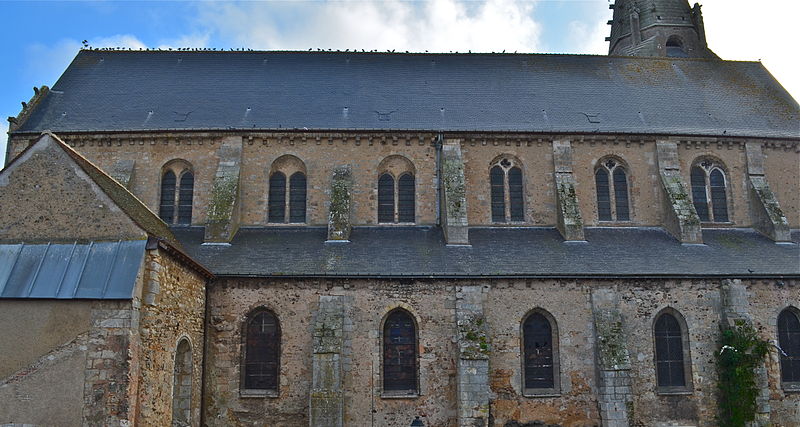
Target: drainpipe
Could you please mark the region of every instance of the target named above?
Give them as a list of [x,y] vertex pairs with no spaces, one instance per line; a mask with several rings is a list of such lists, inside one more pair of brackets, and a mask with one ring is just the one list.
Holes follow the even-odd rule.
[[441,154],[444,138],[442,133],[439,133],[436,137],[434,144],[436,154],[435,157],[435,172],[436,194],[436,201],[435,205],[436,213],[436,225],[441,226],[441,177]]

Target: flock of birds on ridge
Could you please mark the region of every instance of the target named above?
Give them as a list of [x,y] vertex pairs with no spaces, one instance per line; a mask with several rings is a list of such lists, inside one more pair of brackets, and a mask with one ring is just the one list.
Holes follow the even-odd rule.
[[[245,48],[231,48],[227,49],[219,48],[192,48],[188,47],[184,48],[149,48],[113,47],[101,47],[95,48],[89,45],[87,40],[83,40],[83,50],[100,51],[207,51],[217,51],[222,52],[226,51],[247,52],[251,52],[255,49]],[[374,50],[356,49],[351,50],[349,49],[342,50],[336,49],[327,49],[317,48],[316,52],[343,52],[366,53],[376,53],[380,51],[376,49]],[[396,49],[386,50],[386,53],[395,53]],[[506,53],[506,49],[499,52],[490,52],[493,54],[502,53]],[[460,53],[457,51],[449,51],[449,53]],[[314,48],[309,48],[308,51],[314,51]],[[426,49],[423,53],[430,53]],[[469,49],[467,53],[473,53]],[[411,53],[409,50],[404,53]],[[512,53],[516,54],[517,50]]]

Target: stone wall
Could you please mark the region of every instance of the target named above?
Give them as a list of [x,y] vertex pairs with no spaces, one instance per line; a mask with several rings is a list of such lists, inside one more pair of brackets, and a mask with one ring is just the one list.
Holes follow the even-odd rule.
[[25,153],[25,157],[3,172],[0,182],[0,210],[0,240],[25,242],[85,239],[94,240],[144,239],[145,233],[119,209],[116,205],[66,153],[54,143],[43,142]]
[[[598,324],[593,312],[593,291],[601,289],[615,297],[618,312],[620,341],[629,355],[628,371],[630,400],[624,401],[624,411],[630,425],[645,426],[674,423],[678,425],[715,426],[716,371],[714,363],[721,313],[719,280],[632,280],[628,281],[556,280],[287,280],[226,279],[212,283],[209,296],[210,311],[206,421],[211,425],[254,425],[294,426],[309,425],[310,399],[315,366],[313,337],[321,299],[336,297],[337,304],[342,304],[340,370],[345,425],[405,426],[418,415],[429,426],[483,425],[477,411],[460,411],[458,402],[480,405],[481,387],[489,387],[488,425],[502,426],[538,422],[566,427],[592,426],[601,424],[600,385],[598,381]],[[242,324],[250,310],[265,306],[277,315],[282,330],[280,384],[277,396],[243,396],[239,393]],[[394,307],[404,307],[417,318],[419,342],[419,396],[392,398],[381,394],[381,324],[386,314]],[[534,310],[547,312],[554,319],[558,337],[559,386],[554,393],[526,395],[522,388],[521,321]],[[691,358],[691,386],[686,393],[659,393],[655,380],[653,325],[657,314],[666,307],[677,311],[686,319]],[[759,281],[748,285],[753,317],[766,338],[775,339],[775,323],[779,311],[788,305],[800,306],[797,281]],[[773,424],[790,425],[796,418],[800,395],[781,391],[775,354],[768,365]],[[481,380],[478,357],[464,357],[470,342],[461,328],[482,309],[487,346],[476,348],[488,354],[488,378]]]
[[144,284],[141,295],[134,303],[139,306],[139,338],[141,345],[139,353],[138,406],[137,425],[163,426],[166,420],[170,420],[173,412],[173,376],[178,344],[183,339],[187,339],[191,347],[191,391],[190,426],[200,426],[200,418],[204,341],[205,295],[205,278],[163,250],[152,250],[147,252],[144,268]]
[[[303,162],[308,176],[307,223],[313,225],[328,225],[329,195],[334,166],[350,165],[352,169],[352,225],[376,224],[377,214],[377,170],[382,161],[392,155],[405,156],[416,169],[417,224],[434,224],[437,219],[437,179],[435,134],[388,134],[268,133],[241,133],[242,142],[241,187],[241,226],[265,225],[269,174],[274,161],[285,154],[295,156]],[[628,167],[631,221],[602,225],[637,226],[660,226],[662,209],[654,138],[645,136],[591,136],[464,134],[451,137],[461,141],[468,210],[467,217],[470,225],[491,225],[488,173],[491,161],[505,154],[520,159],[524,180],[525,226],[553,226],[556,222],[555,185],[553,178],[552,140],[557,139],[570,140],[572,147],[576,194],[586,226],[598,225],[594,173],[598,161],[607,156],[617,157]],[[212,184],[218,168],[217,150],[228,133],[199,133],[182,133],[94,135],[59,135],[74,148],[105,170],[112,170],[119,160],[135,161],[135,171],[129,188],[150,208],[157,212],[161,166],[173,159],[183,159],[192,164],[195,175],[193,224],[205,224]],[[688,138],[676,138],[681,172],[688,184],[691,163],[703,155],[722,160],[728,172],[729,204],[732,225],[748,227],[752,222],[747,184],[745,145],[749,140],[729,138]],[[800,161],[800,147],[793,141],[763,141],[767,178],[788,219],[791,228],[800,228],[800,171],[795,167]],[[9,141],[12,155],[19,153],[31,139],[15,135]]]

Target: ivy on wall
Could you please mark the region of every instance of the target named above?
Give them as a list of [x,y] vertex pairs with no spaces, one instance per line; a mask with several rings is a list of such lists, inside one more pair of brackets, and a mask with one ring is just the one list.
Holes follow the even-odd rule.
[[718,422],[720,427],[744,427],[749,422],[755,419],[757,407],[756,399],[759,392],[756,380],[756,371],[762,364],[770,348],[770,343],[759,338],[754,328],[749,324],[743,321],[736,321],[733,327],[723,327],[720,349],[715,353],[719,377],[718,386],[720,394],[718,401],[719,409]]

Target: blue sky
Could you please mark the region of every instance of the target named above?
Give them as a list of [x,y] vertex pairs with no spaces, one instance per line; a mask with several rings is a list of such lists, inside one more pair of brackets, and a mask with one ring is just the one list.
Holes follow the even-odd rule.
[[[609,31],[606,22],[611,16],[607,0],[495,0],[478,1],[446,0],[405,1],[397,0],[365,1],[205,1],[14,1],[0,0],[0,16],[4,17],[0,32],[5,45],[0,60],[0,165],[5,151],[6,117],[18,115],[21,101],[29,101],[33,86],[52,85],[78,51],[84,38],[94,47],[198,47],[307,50],[308,48],[455,51],[499,51],[581,53],[605,54],[608,45],[603,40]],[[799,62],[791,47],[797,38],[793,19],[800,14],[798,0],[761,0],[757,9],[747,0],[708,0],[703,2],[709,45],[724,59],[761,60],[796,98],[800,92]]]

